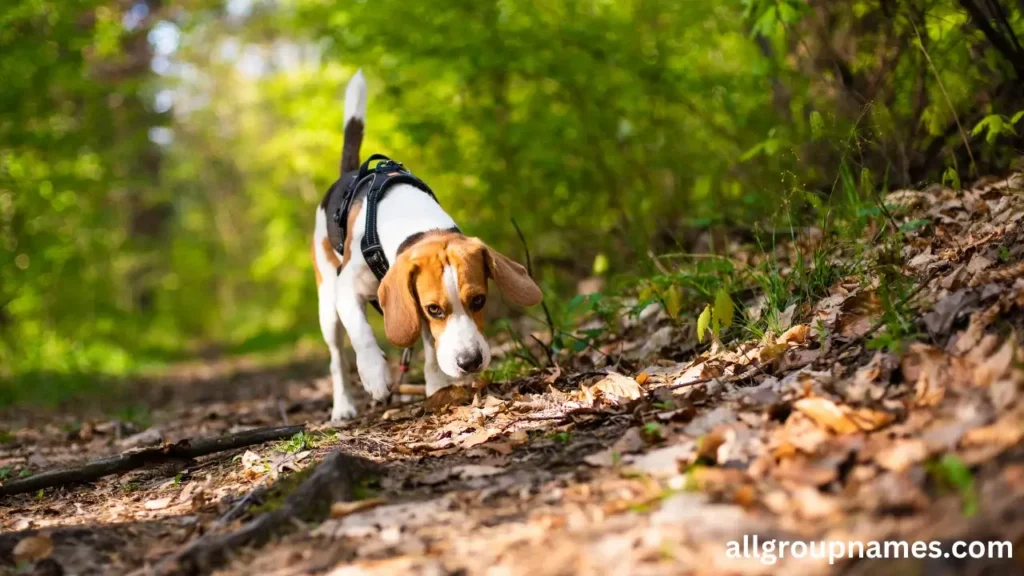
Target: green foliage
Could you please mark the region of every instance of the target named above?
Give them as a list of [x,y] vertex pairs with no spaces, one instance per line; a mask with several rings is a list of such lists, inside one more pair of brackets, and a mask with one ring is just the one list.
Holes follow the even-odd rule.
[[699,343],[703,341],[706,332],[710,331],[716,339],[720,338],[723,327],[730,327],[732,324],[735,307],[730,296],[727,291],[720,289],[715,293],[714,307],[707,305],[698,317],[697,322],[697,335]]
[[958,171],[952,167],[947,167],[942,176],[942,184],[947,185],[957,190],[961,189],[961,180]]
[[652,442],[657,442],[665,439],[666,435],[664,426],[656,422],[647,422],[642,428],[643,435]]
[[337,433],[333,431],[318,432],[309,433],[303,432],[298,432],[289,439],[275,444],[274,449],[279,452],[292,454],[309,449],[313,449],[330,444],[336,441]]
[[514,380],[527,374],[532,368],[531,364],[525,361],[520,357],[512,355],[508,355],[497,359],[491,363],[485,374],[485,378],[491,382],[502,382]]
[[1024,110],[1016,113],[1012,118],[999,114],[990,114],[982,118],[974,127],[971,132],[972,137],[984,133],[986,142],[993,146],[1001,136],[1018,136],[1014,126],[1022,118],[1024,118]]
[[706,305],[702,312],[698,317],[696,326],[698,341],[703,343],[704,334],[710,328],[712,312],[710,305]]
[[883,329],[868,341],[867,348],[878,350],[901,351],[905,343],[917,337],[918,331],[915,320],[916,316],[911,299],[917,287],[912,278],[906,277],[894,263],[898,262],[902,244],[902,237],[898,234],[888,239],[877,266],[881,277],[877,291],[881,305],[881,316],[879,320]]
[[565,445],[569,444],[571,440],[571,433],[567,431],[557,431],[557,432],[548,433],[548,437],[558,443]]
[[940,490],[951,490],[959,494],[962,502],[962,512],[965,517],[971,517],[977,514],[979,506],[978,496],[973,475],[967,465],[954,454],[946,454],[942,458],[929,462],[926,469]]

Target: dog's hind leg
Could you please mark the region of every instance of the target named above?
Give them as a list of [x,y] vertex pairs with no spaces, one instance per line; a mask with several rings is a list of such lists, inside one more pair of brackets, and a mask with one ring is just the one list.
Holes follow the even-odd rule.
[[339,420],[354,417],[357,412],[346,381],[346,365],[343,347],[345,333],[341,322],[337,314],[335,302],[337,285],[336,278],[325,279],[318,290],[319,304],[319,318],[322,335],[329,348],[330,356],[330,370],[333,392],[333,407],[331,413],[331,420]]

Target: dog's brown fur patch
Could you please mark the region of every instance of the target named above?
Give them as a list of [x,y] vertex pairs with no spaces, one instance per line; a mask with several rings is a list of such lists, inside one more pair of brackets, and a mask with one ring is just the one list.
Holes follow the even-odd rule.
[[342,263],[338,258],[337,254],[334,250],[329,238],[325,237],[321,240],[322,248],[326,256],[328,262],[333,269],[333,270],[326,272],[332,273],[336,273],[338,267],[342,265]]
[[316,280],[316,284],[318,287],[322,284],[323,278],[317,262],[316,247],[316,241],[312,240],[310,245],[311,253],[311,258]]
[[356,219],[361,212],[363,200],[361,197],[353,200],[348,213],[348,218],[346,230],[346,236],[344,243],[343,259],[340,264],[342,268],[347,264],[351,257],[352,253],[352,249],[351,245],[352,239],[352,233],[355,227]]

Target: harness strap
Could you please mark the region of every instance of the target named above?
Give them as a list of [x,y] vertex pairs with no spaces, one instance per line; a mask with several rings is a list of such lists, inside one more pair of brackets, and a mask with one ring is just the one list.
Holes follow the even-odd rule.
[[[358,170],[344,175],[333,186],[335,192],[330,195],[329,205],[333,210],[333,226],[327,226],[335,250],[344,255],[349,212],[360,187],[366,186],[367,190],[363,202],[366,220],[364,235],[361,241],[360,250],[368,266],[378,281],[381,281],[389,269],[390,265],[382,247],[377,222],[379,204],[391,187],[398,184],[409,184],[425,192],[437,203],[437,198],[428,185],[404,168],[401,164],[382,154],[373,154],[364,161]],[[375,299],[369,302],[379,313],[383,314],[381,307]]]
[[[390,266],[381,244],[377,223],[378,206],[390,187],[399,184],[409,184],[423,191],[436,201],[436,197],[430,188],[421,180],[403,168],[401,164],[379,154],[374,154],[361,166],[359,174],[364,176],[357,178],[357,187],[368,178],[369,186],[364,202],[366,213],[366,225],[361,244],[361,251],[368,266],[378,280],[382,280]],[[381,160],[370,173],[369,164],[374,160]]]

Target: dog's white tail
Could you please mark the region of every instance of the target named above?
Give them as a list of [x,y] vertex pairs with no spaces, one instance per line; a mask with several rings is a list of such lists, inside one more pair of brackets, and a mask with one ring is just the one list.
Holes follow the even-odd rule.
[[360,163],[360,148],[364,133],[368,90],[365,79],[360,68],[350,80],[346,88],[344,108],[344,139],[339,172],[344,173],[358,168]]

